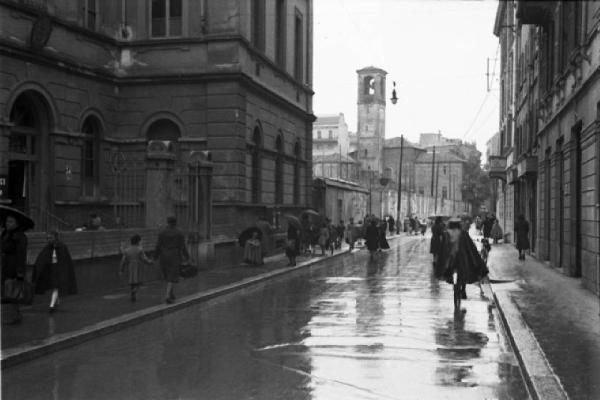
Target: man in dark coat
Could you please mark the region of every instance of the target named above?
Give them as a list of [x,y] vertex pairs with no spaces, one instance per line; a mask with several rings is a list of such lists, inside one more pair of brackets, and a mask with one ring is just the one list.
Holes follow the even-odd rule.
[[435,218],[434,224],[431,229],[432,235],[430,245],[430,252],[433,256],[433,263],[435,267],[439,254],[441,251],[442,240],[445,227],[441,217],[439,216]]
[[389,230],[391,234],[393,234],[395,229],[395,221],[393,217],[391,216],[389,216],[388,220]]
[[[27,251],[27,238],[22,227],[19,226],[17,219],[13,216],[7,216],[5,221],[4,228],[0,236],[0,256],[1,278],[1,284],[2,298],[6,297],[5,288],[6,281],[10,279],[23,281],[25,279]],[[23,320],[18,302],[13,302],[12,307],[13,315],[11,320],[3,323],[10,324],[18,324]]]
[[466,300],[466,284],[475,283],[479,281],[488,274],[488,269],[481,257],[474,243],[466,231],[462,228],[460,219],[453,219],[449,221],[448,229],[443,236],[441,252],[435,269],[436,277],[451,284],[453,283],[452,275],[456,270],[458,277],[458,283],[461,287],[462,298]]
[[390,247],[388,243],[386,238],[387,228],[387,224],[384,220],[380,222],[379,229],[379,246],[380,250],[387,249],[391,248]]
[[159,234],[156,245],[155,256],[159,261],[164,278],[167,283],[165,300],[167,304],[173,303],[175,299],[174,290],[174,285],[179,281],[179,269],[181,264],[189,260],[189,256],[186,245],[184,235],[180,230],[176,228],[176,219],[173,215],[167,218],[167,227]]
[[369,225],[367,226],[365,235],[366,245],[372,257],[375,252],[379,249],[379,231],[375,220],[371,220]]
[[52,290],[51,298],[49,308],[49,312],[54,312],[59,304],[59,294],[77,294],[77,287],[73,263],[70,253],[67,247],[59,238],[59,233],[56,231],[52,231],[47,234],[47,243],[44,248],[40,251],[35,263],[37,276],[36,289],[36,293],[43,293],[48,290]]

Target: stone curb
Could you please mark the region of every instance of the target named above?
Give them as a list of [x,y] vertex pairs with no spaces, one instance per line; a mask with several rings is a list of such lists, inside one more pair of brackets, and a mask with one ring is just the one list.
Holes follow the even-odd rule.
[[495,302],[504,326],[521,368],[530,397],[534,400],[569,400],[568,396],[558,377],[553,370],[537,340],[523,318],[518,308],[508,292],[500,290],[494,290],[494,284],[490,284]]
[[185,308],[200,303],[261,283],[265,281],[291,273],[346,254],[351,254],[350,250],[345,250],[329,256],[306,261],[296,266],[278,269],[222,286],[179,298],[177,302],[169,305],[165,304],[158,305],[103,321],[75,331],[56,335],[41,341],[36,341],[3,350],[0,359],[0,369],[4,370],[14,366],[43,356],[126,328]]

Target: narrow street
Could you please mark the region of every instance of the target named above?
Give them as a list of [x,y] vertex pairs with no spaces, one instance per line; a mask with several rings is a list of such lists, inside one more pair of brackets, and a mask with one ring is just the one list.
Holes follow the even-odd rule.
[[428,238],[411,236],[391,241],[392,248],[371,261],[364,249],[253,288],[198,305],[3,371],[2,399],[373,399],[522,399],[527,397],[520,370],[503,331],[496,311],[473,284],[468,287],[468,300],[463,301],[463,312],[454,313],[450,285],[432,280]]

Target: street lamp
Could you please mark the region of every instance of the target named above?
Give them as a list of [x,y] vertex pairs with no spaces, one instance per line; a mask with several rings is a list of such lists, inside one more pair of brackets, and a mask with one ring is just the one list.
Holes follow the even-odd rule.
[[396,83],[397,82],[393,81],[393,85],[392,96],[390,100],[391,100],[392,104],[396,104],[398,100],[396,90]]

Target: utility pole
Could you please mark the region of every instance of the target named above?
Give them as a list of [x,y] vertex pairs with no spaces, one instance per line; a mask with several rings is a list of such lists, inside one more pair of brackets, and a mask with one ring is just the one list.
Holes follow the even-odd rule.
[[437,208],[438,192],[439,174],[439,162],[438,162],[436,171],[435,188],[435,193],[434,208],[434,212],[436,216],[437,214]]
[[431,182],[431,197],[435,196],[434,195],[434,185],[435,167],[435,163],[436,149],[434,144],[433,149],[432,167]]
[[404,225],[404,220],[401,214],[401,198],[402,176],[403,154],[403,150],[404,142],[403,135],[401,135],[400,158],[399,164],[398,183],[398,190],[397,213],[397,228],[396,233],[399,234],[400,232],[400,225]]

